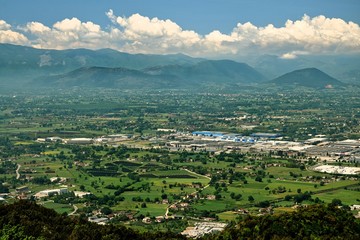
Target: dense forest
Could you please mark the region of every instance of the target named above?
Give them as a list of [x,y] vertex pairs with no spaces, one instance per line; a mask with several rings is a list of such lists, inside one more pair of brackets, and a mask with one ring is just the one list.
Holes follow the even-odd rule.
[[[247,217],[237,223],[230,224],[223,232],[210,236],[205,236],[201,239],[360,239],[360,222],[351,215],[347,210],[341,209],[331,205],[315,205],[301,208],[292,213],[287,213],[279,215],[254,217]],[[137,232],[123,226],[105,225],[103,226],[88,222],[86,219],[79,217],[70,217],[65,214],[60,215],[53,210],[42,207],[33,202],[27,201],[19,201],[13,204],[0,206],[0,239],[83,239],[187,239],[183,236],[174,234],[170,232],[144,233]]]

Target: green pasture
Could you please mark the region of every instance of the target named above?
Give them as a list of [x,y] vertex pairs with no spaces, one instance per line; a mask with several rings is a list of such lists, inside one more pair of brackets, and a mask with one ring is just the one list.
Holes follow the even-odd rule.
[[276,176],[276,178],[281,178],[290,179],[294,179],[292,178],[294,177],[290,176],[290,172],[291,172],[299,176],[300,175],[304,176],[302,177],[311,176],[325,176],[326,174],[319,173],[311,171],[301,170],[298,168],[277,167],[270,167],[265,169],[265,171],[272,175]]
[[73,207],[68,204],[62,204],[51,202],[46,202],[42,205],[47,208],[53,209],[57,212],[61,214],[65,212],[69,214],[70,213],[74,211]]
[[278,207],[274,209],[274,214],[290,213],[296,211],[296,209],[291,207]]
[[314,198],[318,197],[321,200],[327,203],[329,203],[334,199],[339,199],[341,200],[343,204],[350,205],[359,205],[360,203],[360,193],[359,191],[356,191],[341,189],[337,190],[336,190],[328,192],[315,194],[313,197]]
[[155,188],[150,191],[127,191],[120,195],[124,197],[125,197],[126,200],[131,201],[133,197],[141,197],[144,201],[147,197],[151,199],[149,200],[154,200],[155,198],[159,198],[161,201],[161,195],[163,194],[160,189]]
[[233,202],[235,201],[229,200],[225,200],[221,199],[223,200],[206,200],[200,201],[192,206],[196,209],[200,211],[225,211],[231,209],[233,206]]
[[227,212],[218,213],[217,216],[218,216],[220,220],[225,221],[235,221],[238,216],[239,215],[232,211],[225,211]]
[[168,204],[154,203],[146,203],[146,208],[141,208],[142,203],[134,202],[130,200],[131,201],[126,201],[120,202],[115,206],[111,208],[115,211],[119,211],[126,210],[138,211],[138,215],[139,214],[154,216],[161,216],[165,215],[166,209],[168,206]]
[[139,210],[138,214],[142,214],[146,216],[164,216],[166,211],[166,209],[168,205],[166,204],[147,203],[146,203],[146,208],[143,208],[139,207],[138,210]]

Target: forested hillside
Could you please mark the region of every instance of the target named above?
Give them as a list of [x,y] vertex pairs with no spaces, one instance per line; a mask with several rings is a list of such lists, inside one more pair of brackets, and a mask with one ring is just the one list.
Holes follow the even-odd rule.
[[88,222],[86,219],[75,217],[70,217],[58,214],[53,210],[42,207],[33,202],[27,201],[19,201],[19,202],[9,205],[0,206],[0,239],[9,239],[14,240],[19,239],[57,239],[61,240],[68,239],[88,240],[93,239],[130,239],[134,240],[139,239],[187,239],[183,236],[170,233],[139,233],[123,226],[119,226],[107,225],[103,226]]
[[[201,239],[295,239],[360,239],[360,222],[353,217],[347,210],[341,209],[334,206],[316,205],[303,208],[299,208],[296,212],[277,215],[270,215],[258,217],[249,217],[235,224],[229,224],[229,227],[222,232],[218,234],[210,236],[205,236]],[[103,226],[88,222],[85,219],[77,217],[70,217],[58,214],[54,211],[35,204],[35,203],[27,201],[20,201],[13,204],[0,206],[0,239],[101,239],[186,239],[185,237],[177,234],[160,232],[156,233],[140,233],[122,226],[107,225]]]
[[360,239],[360,222],[354,218],[352,214],[345,210],[331,205],[327,206],[323,205],[314,205],[300,208],[296,211],[292,213],[287,213],[279,215],[269,215],[258,217],[249,217],[235,225],[230,226],[221,233],[223,234],[202,238],[205,239],[217,240],[224,239],[292,239],[349,239]]

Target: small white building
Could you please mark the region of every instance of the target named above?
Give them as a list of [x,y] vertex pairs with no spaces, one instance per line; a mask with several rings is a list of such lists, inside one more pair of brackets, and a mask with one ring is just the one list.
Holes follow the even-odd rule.
[[89,222],[93,222],[98,224],[101,225],[105,225],[109,220],[109,219],[105,217],[101,218],[95,217],[89,217],[88,220]]
[[146,217],[142,219],[143,224],[144,223],[149,224],[151,223],[151,218],[150,217]]
[[63,177],[53,177],[51,178],[50,179],[50,180],[52,183],[55,182],[63,183],[67,181],[67,179]]
[[62,140],[62,138],[55,136],[53,137],[47,137],[45,140],[45,141],[50,142],[61,142]]
[[76,197],[83,198],[86,196],[91,195],[91,192],[76,191],[74,191],[74,194]]
[[93,143],[93,139],[91,138],[71,138],[73,139],[69,139],[65,142],[68,144],[89,144]]
[[62,188],[60,189],[56,189],[44,190],[39,192],[34,195],[34,197],[40,199],[38,198],[48,197],[56,195],[60,195],[63,194],[68,193],[68,189],[66,188]]

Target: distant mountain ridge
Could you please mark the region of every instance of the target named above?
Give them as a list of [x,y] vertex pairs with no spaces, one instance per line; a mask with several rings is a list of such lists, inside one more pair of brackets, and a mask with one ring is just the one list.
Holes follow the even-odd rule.
[[307,68],[303,69],[297,70],[285,74],[268,82],[275,84],[279,86],[299,86],[311,88],[319,88],[317,89],[326,88],[330,88],[342,86],[345,84],[316,68]]
[[7,44],[0,44],[0,59],[1,67],[8,66],[21,66],[25,67],[27,66],[43,68],[63,68],[65,71],[74,70],[81,67],[97,66],[104,67],[121,67],[140,70],[144,68],[158,65],[181,64],[191,64],[205,60],[200,58],[194,58],[181,54],[158,55],[144,54],[131,54],[109,49],[92,50],[86,49],[77,49],[57,50],[39,49],[23,46]]
[[37,86],[50,87],[73,87],[77,86],[88,87],[119,88],[127,89],[158,88],[176,88],[176,82],[170,82],[171,78],[165,78],[148,74],[141,71],[124,68],[92,67],[83,67],[70,72],[60,75],[39,77],[30,83]]
[[124,53],[109,49],[93,50],[84,49],[58,50],[46,50],[8,44],[0,44],[0,82],[5,83],[31,86],[58,87],[70,87],[74,86],[127,88],[131,89],[138,88],[193,88],[204,87],[235,88],[241,85],[246,85],[267,80],[264,76],[246,64],[228,60],[209,60],[198,58],[193,58],[182,54],[160,55],[132,54]]
[[[267,73],[272,69],[276,71],[266,76],[245,63],[228,60],[209,60],[201,58],[194,58],[181,54],[159,55],[135,54],[124,53],[109,49],[92,50],[84,49],[52,50],[42,49],[6,44],[0,44],[0,87],[6,86],[53,87],[71,87],[75,86],[92,87],[106,87],[126,89],[161,89],[182,89],[227,90],[238,91],[246,86],[255,87],[262,87],[264,82],[281,69],[281,64],[286,69],[293,69],[297,62],[299,68],[305,65],[307,59],[291,60],[279,59],[274,56],[264,56],[263,61],[258,62],[257,69],[265,69]],[[285,74],[267,83],[279,86],[298,86],[314,88],[321,88],[335,86],[343,86],[343,83],[319,70],[314,68],[306,68]],[[356,82],[358,69],[348,70],[357,65],[357,58],[353,57],[354,63],[349,64],[351,58],[346,58],[340,63],[352,65],[347,70]],[[324,58],[320,58],[319,62],[323,63]],[[253,59],[247,59],[251,62],[257,62]]]
[[83,67],[91,67],[95,66],[100,67],[116,68],[120,67],[138,70],[149,67],[160,65],[177,64],[182,65],[193,64],[202,61],[203,59],[190,57],[182,54],[160,55],[132,54],[120,52],[110,49],[91,50],[87,49],[50,50],[46,49],[37,49],[29,47],[9,44],[0,44],[0,82],[11,84],[22,84],[38,77],[45,76],[61,75]]
[[255,56],[245,59],[246,62],[268,78],[273,79],[281,75],[300,69],[311,68],[315,68],[320,69],[336,79],[339,79],[345,83],[360,84],[360,55],[356,54],[351,55],[300,55],[292,59],[285,59],[278,56],[272,55]]
[[169,88],[183,88],[181,89],[207,87],[212,85],[221,88],[235,88],[241,85],[248,85],[266,80],[263,76],[249,66],[243,63],[239,63],[228,60],[205,60],[191,65],[168,65],[152,67],[139,70],[131,69],[120,67],[116,68],[102,67],[83,67],[67,73],[58,75],[40,77],[31,82],[32,85],[40,86],[67,87],[81,86],[94,87],[105,87],[131,89],[141,89],[146,88],[150,89]]

